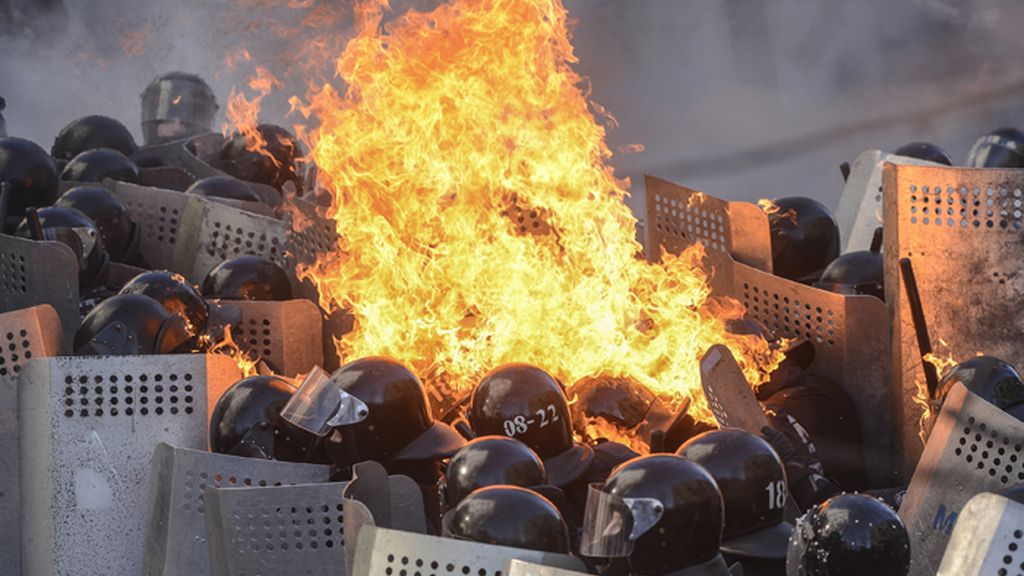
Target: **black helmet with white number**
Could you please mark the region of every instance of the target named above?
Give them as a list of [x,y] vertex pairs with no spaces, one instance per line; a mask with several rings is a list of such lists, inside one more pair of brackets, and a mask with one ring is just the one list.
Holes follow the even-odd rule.
[[784,559],[788,540],[793,526],[784,520],[787,495],[785,470],[781,459],[767,442],[759,437],[739,429],[723,429],[704,433],[689,440],[677,450],[677,454],[701,466],[710,473],[721,491],[725,506],[722,551],[736,557],[767,559]]
[[798,520],[790,540],[787,555],[786,572],[788,576],[906,576],[910,568],[910,544],[907,530],[899,516],[887,505],[877,498],[858,494],[842,494],[814,507]]
[[568,528],[561,514],[556,506],[537,492],[517,486],[498,485],[481,488],[467,495],[444,519],[444,532],[451,537],[489,544],[561,554],[570,554],[570,541]]
[[937,394],[938,398],[942,399],[957,382],[961,383],[974,394],[1003,410],[1024,402],[1024,381],[1013,366],[997,358],[990,356],[977,356],[960,363],[942,377]]
[[985,168],[1017,168],[1024,167],[1024,132],[1016,128],[1006,127],[996,130],[978,139],[969,152],[966,163],[968,167]]
[[784,197],[773,200],[768,216],[770,228],[774,274],[792,280],[805,283],[812,283],[818,279],[823,271],[840,254],[840,241],[838,224],[828,209],[818,201],[804,197]]
[[468,417],[469,424],[477,435],[504,435],[521,441],[537,453],[545,463],[550,483],[563,488],[582,478],[587,471],[593,458],[591,447],[574,442],[572,423],[567,398],[559,382],[541,368],[526,364],[508,364],[495,369],[484,377],[473,391]]
[[470,493],[482,487],[497,485],[511,485],[529,488],[546,484],[546,472],[543,462],[528,446],[512,438],[501,436],[485,436],[475,438],[459,450],[449,461],[445,474],[444,486],[445,500],[449,507],[454,507]]
[[631,574],[646,575],[674,574],[680,576],[728,576],[729,570],[719,551],[723,526],[723,502],[721,494],[712,476],[697,464],[675,455],[657,454],[635,458],[618,466],[604,484],[591,485],[587,499],[580,549],[581,556],[596,558],[626,558]]
[[274,376],[252,376],[238,381],[227,390],[218,401],[211,417],[209,437],[210,449],[214,452],[242,456],[296,462],[328,463],[320,438],[292,424],[281,417],[281,410],[293,396],[294,388],[284,379]]

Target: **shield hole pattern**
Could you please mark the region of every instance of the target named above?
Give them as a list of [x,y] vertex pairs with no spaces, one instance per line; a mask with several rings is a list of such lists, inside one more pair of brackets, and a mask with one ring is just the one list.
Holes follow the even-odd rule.
[[940,186],[921,186],[911,185],[908,206],[911,224],[928,226],[967,229],[1020,231],[1024,226],[1024,192],[1020,189],[966,187]]
[[63,415],[67,418],[106,417],[159,417],[193,413],[195,409],[195,388],[193,384],[194,376],[189,373],[151,374],[142,373],[136,374],[84,375],[69,375],[64,378],[62,395]]
[[337,241],[337,237],[332,221],[318,221],[301,230],[293,229],[289,235],[289,245],[298,261],[309,263],[315,262],[320,256],[333,250]]
[[444,563],[433,560],[388,554],[386,559],[387,565],[385,572],[385,576],[437,576],[441,575],[470,576],[502,576],[502,570],[491,572],[484,568],[474,569],[468,565],[449,562]]
[[666,197],[656,193],[653,213],[655,230],[682,239],[687,244],[701,242],[710,250],[726,253],[730,251],[730,239],[726,231],[728,216],[723,208],[704,202],[702,206],[692,206],[688,200]]
[[245,352],[255,352],[265,358],[271,358],[273,354],[273,348],[277,338],[274,332],[274,326],[269,318],[249,318],[246,322],[242,322],[232,328],[232,336],[239,348]]
[[0,294],[7,295],[18,295],[28,293],[28,278],[25,255],[14,253],[0,253]]
[[344,542],[342,503],[338,502],[308,502],[304,503],[282,502],[279,506],[246,507],[232,512],[233,534],[231,544],[239,555],[252,555],[261,557],[342,550]]
[[142,229],[146,231],[146,235],[154,235],[159,244],[173,247],[176,241],[176,236],[181,211],[177,208],[152,203],[153,198],[148,196],[144,199],[136,199],[126,195],[120,197],[127,207],[132,218]]
[[245,255],[263,256],[275,262],[288,271],[293,267],[286,255],[280,239],[273,235],[268,236],[265,232],[257,232],[253,230],[247,230],[243,227],[214,221],[212,225],[214,229],[209,236],[210,240],[204,240],[204,249],[207,255],[216,258],[221,261]]
[[979,474],[986,474],[990,477],[998,479],[1001,484],[1008,485],[1024,482],[1024,463],[1021,458],[1024,448],[1022,440],[1014,440],[1005,434],[979,422],[972,416],[965,422],[961,422],[954,454],[976,469]]
[[0,377],[17,374],[24,362],[32,358],[34,345],[32,341],[34,336],[27,329],[14,326],[9,326],[6,332],[0,330]]
[[256,486],[260,487],[275,486],[281,486],[282,482],[271,482],[262,479],[258,480],[234,475],[226,475],[216,472],[186,470],[185,477],[182,509],[189,511],[194,511],[199,514],[204,514],[205,492],[208,487],[216,488],[227,487],[231,488]]
[[[1003,565],[996,572],[997,576],[1008,576],[1013,569],[1015,576],[1020,576],[1024,575],[1024,561],[1021,561],[1020,550],[1022,543],[1024,543],[1024,530],[1017,528],[1012,533],[1012,540],[1007,544],[1007,548],[1005,553],[1001,560]],[[1012,565],[1016,563],[1016,568]]]
[[804,337],[814,343],[831,347],[835,347],[836,320],[834,310],[829,306],[782,295],[774,290],[743,282],[743,301],[749,313],[764,324],[785,338]]

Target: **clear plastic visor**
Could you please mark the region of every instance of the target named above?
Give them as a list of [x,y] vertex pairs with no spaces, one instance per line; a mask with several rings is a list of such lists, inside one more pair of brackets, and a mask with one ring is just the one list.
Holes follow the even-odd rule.
[[340,389],[328,374],[319,367],[315,367],[303,380],[299,388],[281,411],[281,416],[291,423],[318,436],[326,436],[334,427],[354,424],[363,421],[370,414],[366,404],[354,396]]
[[623,498],[603,492],[603,484],[593,484],[589,486],[579,551],[582,556],[596,558],[617,558],[630,556],[636,540],[656,525],[660,520],[664,511],[662,503],[654,498]]

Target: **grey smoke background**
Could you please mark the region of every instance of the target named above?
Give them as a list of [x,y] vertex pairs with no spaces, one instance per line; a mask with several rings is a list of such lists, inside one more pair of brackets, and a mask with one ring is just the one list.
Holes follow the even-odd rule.
[[[647,147],[643,153],[618,153],[613,161],[621,174],[634,180],[632,205],[642,214],[642,173],[652,173],[722,197],[751,200],[784,195],[808,195],[836,207],[842,183],[837,166],[869,148],[892,149],[911,140],[934,140],[961,161],[976,136],[1001,125],[1024,125],[1024,34],[1024,3],[1014,0],[865,0],[838,2],[719,0],[565,0],[573,19],[581,72],[592,79],[594,98],[614,114],[621,125],[609,134],[613,151],[637,142]],[[224,55],[246,45],[257,61],[285,50],[266,28],[294,17],[287,12],[239,11],[229,0],[69,1],[0,0],[0,94],[8,99],[8,133],[34,139],[47,149],[61,127],[77,116],[95,112],[120,118],[139,136],[139,93],[156,74],[177,69],[199,73],[213,85],[223,107],[232,85],[242,85],[251,68],[226,69]],[[263,119],[286,124],[284,98],[269,98]],[[132,34],[144,36],[141,53],[130,55]],[[297,76],[282,94],[305,92]],[[396,11],[414,2],[394,1]],[[341,37],[345,22],[335,23]]]

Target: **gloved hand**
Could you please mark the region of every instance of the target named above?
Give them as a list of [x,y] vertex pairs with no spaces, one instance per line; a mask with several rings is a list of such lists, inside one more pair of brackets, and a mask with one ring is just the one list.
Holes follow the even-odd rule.
[[770,425],[762,428],[761,433],[782,459],[785,469],[789,488],[794,500],[801,510],[806,510],[843,491],[839,486],[824,476],[824,470],[816,455],[816,450],[807,433],[794,418],[780,411],[775,413],[768,412]]

